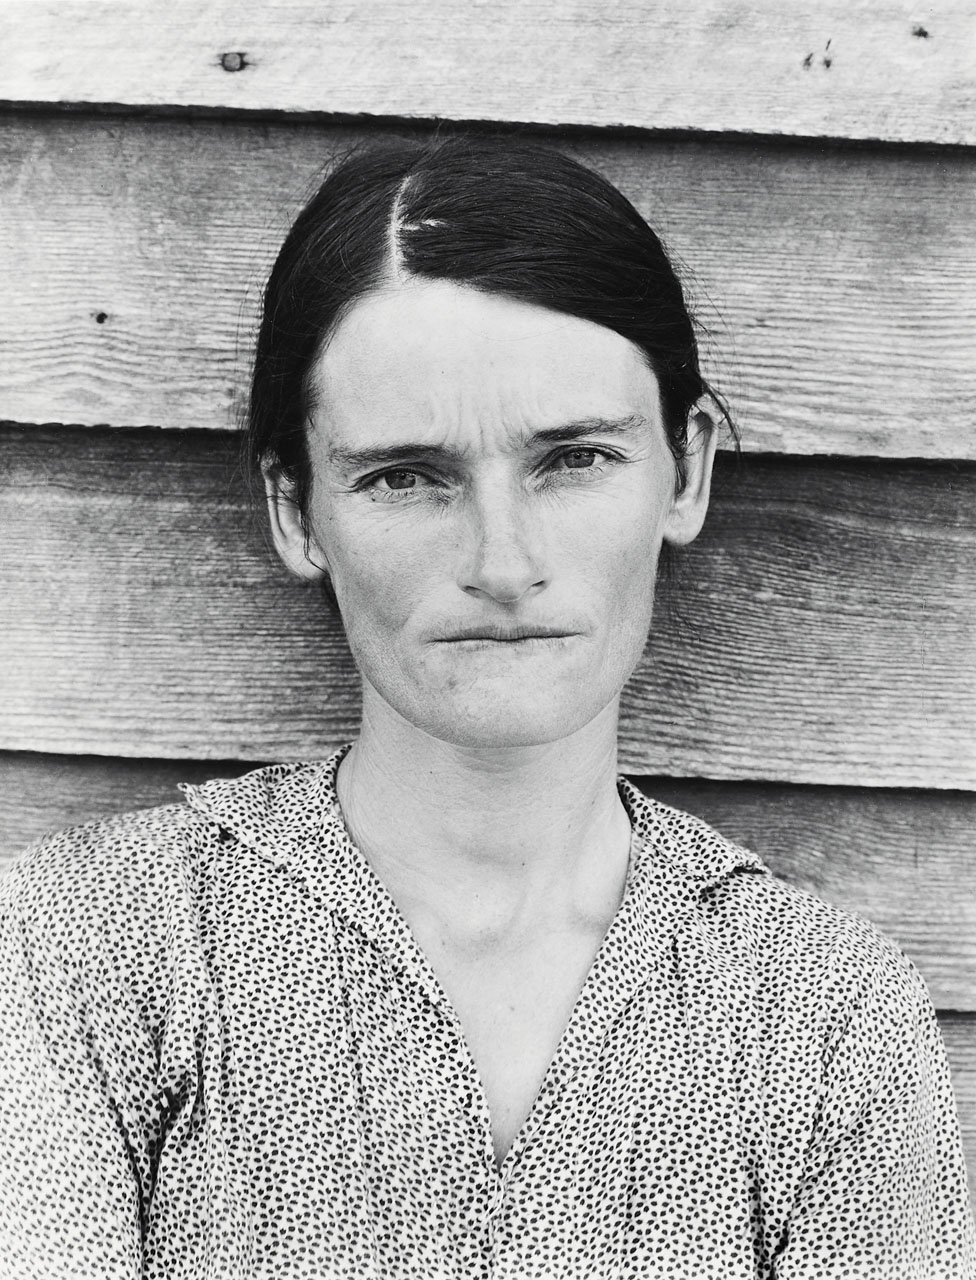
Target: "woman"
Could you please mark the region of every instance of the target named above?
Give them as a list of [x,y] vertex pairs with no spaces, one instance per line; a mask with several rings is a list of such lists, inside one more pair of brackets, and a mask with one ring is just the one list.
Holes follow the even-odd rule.
[[683,293],[657,239],[628,202],[603,179],[549,150],[461,139],[427,147],[406,142],[353,156],[329,176],[291,231],[268,284],[252,389],[248,452],[264,476],[276,549],[296,575],[322,584],[340,613],[364,684],[361,736],[323,764],[280,766],[186,790],[186,802],[65,833],[25,857],[3,884],[6,1059],[2,1132],[3,1265],[11,1275],[386,1276],[964,1277],[973,1272],[973,1231],[947,1069],[931,1004],[911,964],[868,925],[773,879],[758,860],[694,819],[646,800],[616,774],[617,700],[646,643],[661,547],[693,540],[705,516],[720,407],[702,378]]

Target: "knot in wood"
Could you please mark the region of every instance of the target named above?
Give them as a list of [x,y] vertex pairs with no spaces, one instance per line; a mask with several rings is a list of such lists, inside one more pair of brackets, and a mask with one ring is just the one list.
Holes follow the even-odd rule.
[[220,58],[220,64],[226,72],[238,72],[243,70],[248,64],[244,52],[237,51],[223,53]]

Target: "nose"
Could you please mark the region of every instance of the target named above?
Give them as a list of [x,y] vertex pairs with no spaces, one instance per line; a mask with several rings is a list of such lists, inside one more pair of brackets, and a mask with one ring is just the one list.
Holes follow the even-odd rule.
[[538,512],[533,509],[533,498],[521,485],[499,483],[479,485],[470,495],[468,506],[469,527],[459,584],[467,593],[491,598],[500,603],[512,604],[544,588],[547,580],[544,564],[544,540]]

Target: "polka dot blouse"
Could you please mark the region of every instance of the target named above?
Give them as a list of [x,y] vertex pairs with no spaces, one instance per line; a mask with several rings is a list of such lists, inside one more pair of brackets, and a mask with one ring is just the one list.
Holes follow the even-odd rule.
[[599,951],[528,1118],[500,1167],[495,1162],[485,1097],[454,1012],[393,902],[344,831],[334,788],[339,752],[324,764],[265,768],[240,779],[186,788],[186,802],[69,830],[26,853],[3,879],[0,1021],[0,1277],[164,1277],[551,1278],[918,1278],[956,1280],[976,1274],[963,1157],[942,1044],[928,996],[911,963],[869,925],[773,878],[758,860],[697,820],[647,800],[621,780],[636,839],[623,900]]

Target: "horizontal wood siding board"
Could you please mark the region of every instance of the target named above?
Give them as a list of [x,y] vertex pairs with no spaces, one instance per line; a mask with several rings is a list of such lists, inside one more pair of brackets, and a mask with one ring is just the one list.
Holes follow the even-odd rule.
[[[976,466],[959,464],[917,465],[756,458],[722,464],[704,537],[676,560],[671,582],[662,587],[654,643],[624,697],[621,733],[622,765],[637,772],[802,782],[970,789],[976,781],[976,746],[973,742],[976,560]],[[136,756],[254,759],[317,756],[355,732],[359,689],[344,639],[314,590],[302,589],[277,568],[243,497],[233,440],[216,434],[7,427],[1,443],[7,463],[0,481],[0,519],[5,552],[0,571],[6,618],[0,667],[0,748]]]
[[[648,795],[706,819],[729,837],[755,850],[778,876],[871,920],[903,947],[919,967],[939,1008],[976,1011],[976,863],[972,857],[972,834],[976,826],[976,794],[745,784],[639,777],[635,779]],[[143,760],[0,753],[0,864],[45,833],[110,814],[178,800],[177,783],[236,776],[258,766],[256,761]]]
[[7,0],[0,13],[0,93],[7,102],[124,104],[142,107],[177,106],[478,120],[500,120],[958,143],[974,142],[976,11],[960,0],[920,8],[898,0],[878,6],[827,0],[814,8],[796,2],[665,4],[584,5],[578,0],[499,0],[490,6],[449,0],[333,0],[331,4],[243,2],[201,6],[194,0],[172,0],[149,8],[136,0]]
[[[976,222],[976,156],[962,152],[816,149],[780,143],[658,142],[590,135],[558,144],[603,171],[630,195],[677,255],[688,292],[709,335],[702,342],[707,373],[731,401],[747,451],[976,459],[976,361],[976,263],[971,232]],[[247,381],[250,346],[264,276],[295,212],[329,160],[364,137],[390,137],[390,132],[289,125],[14,116],[0,119],[0,182],[6,210],[0,224],[0,266],[6,286],[0,317],[0,417],[11,421],[224,428],[236,423]]]

